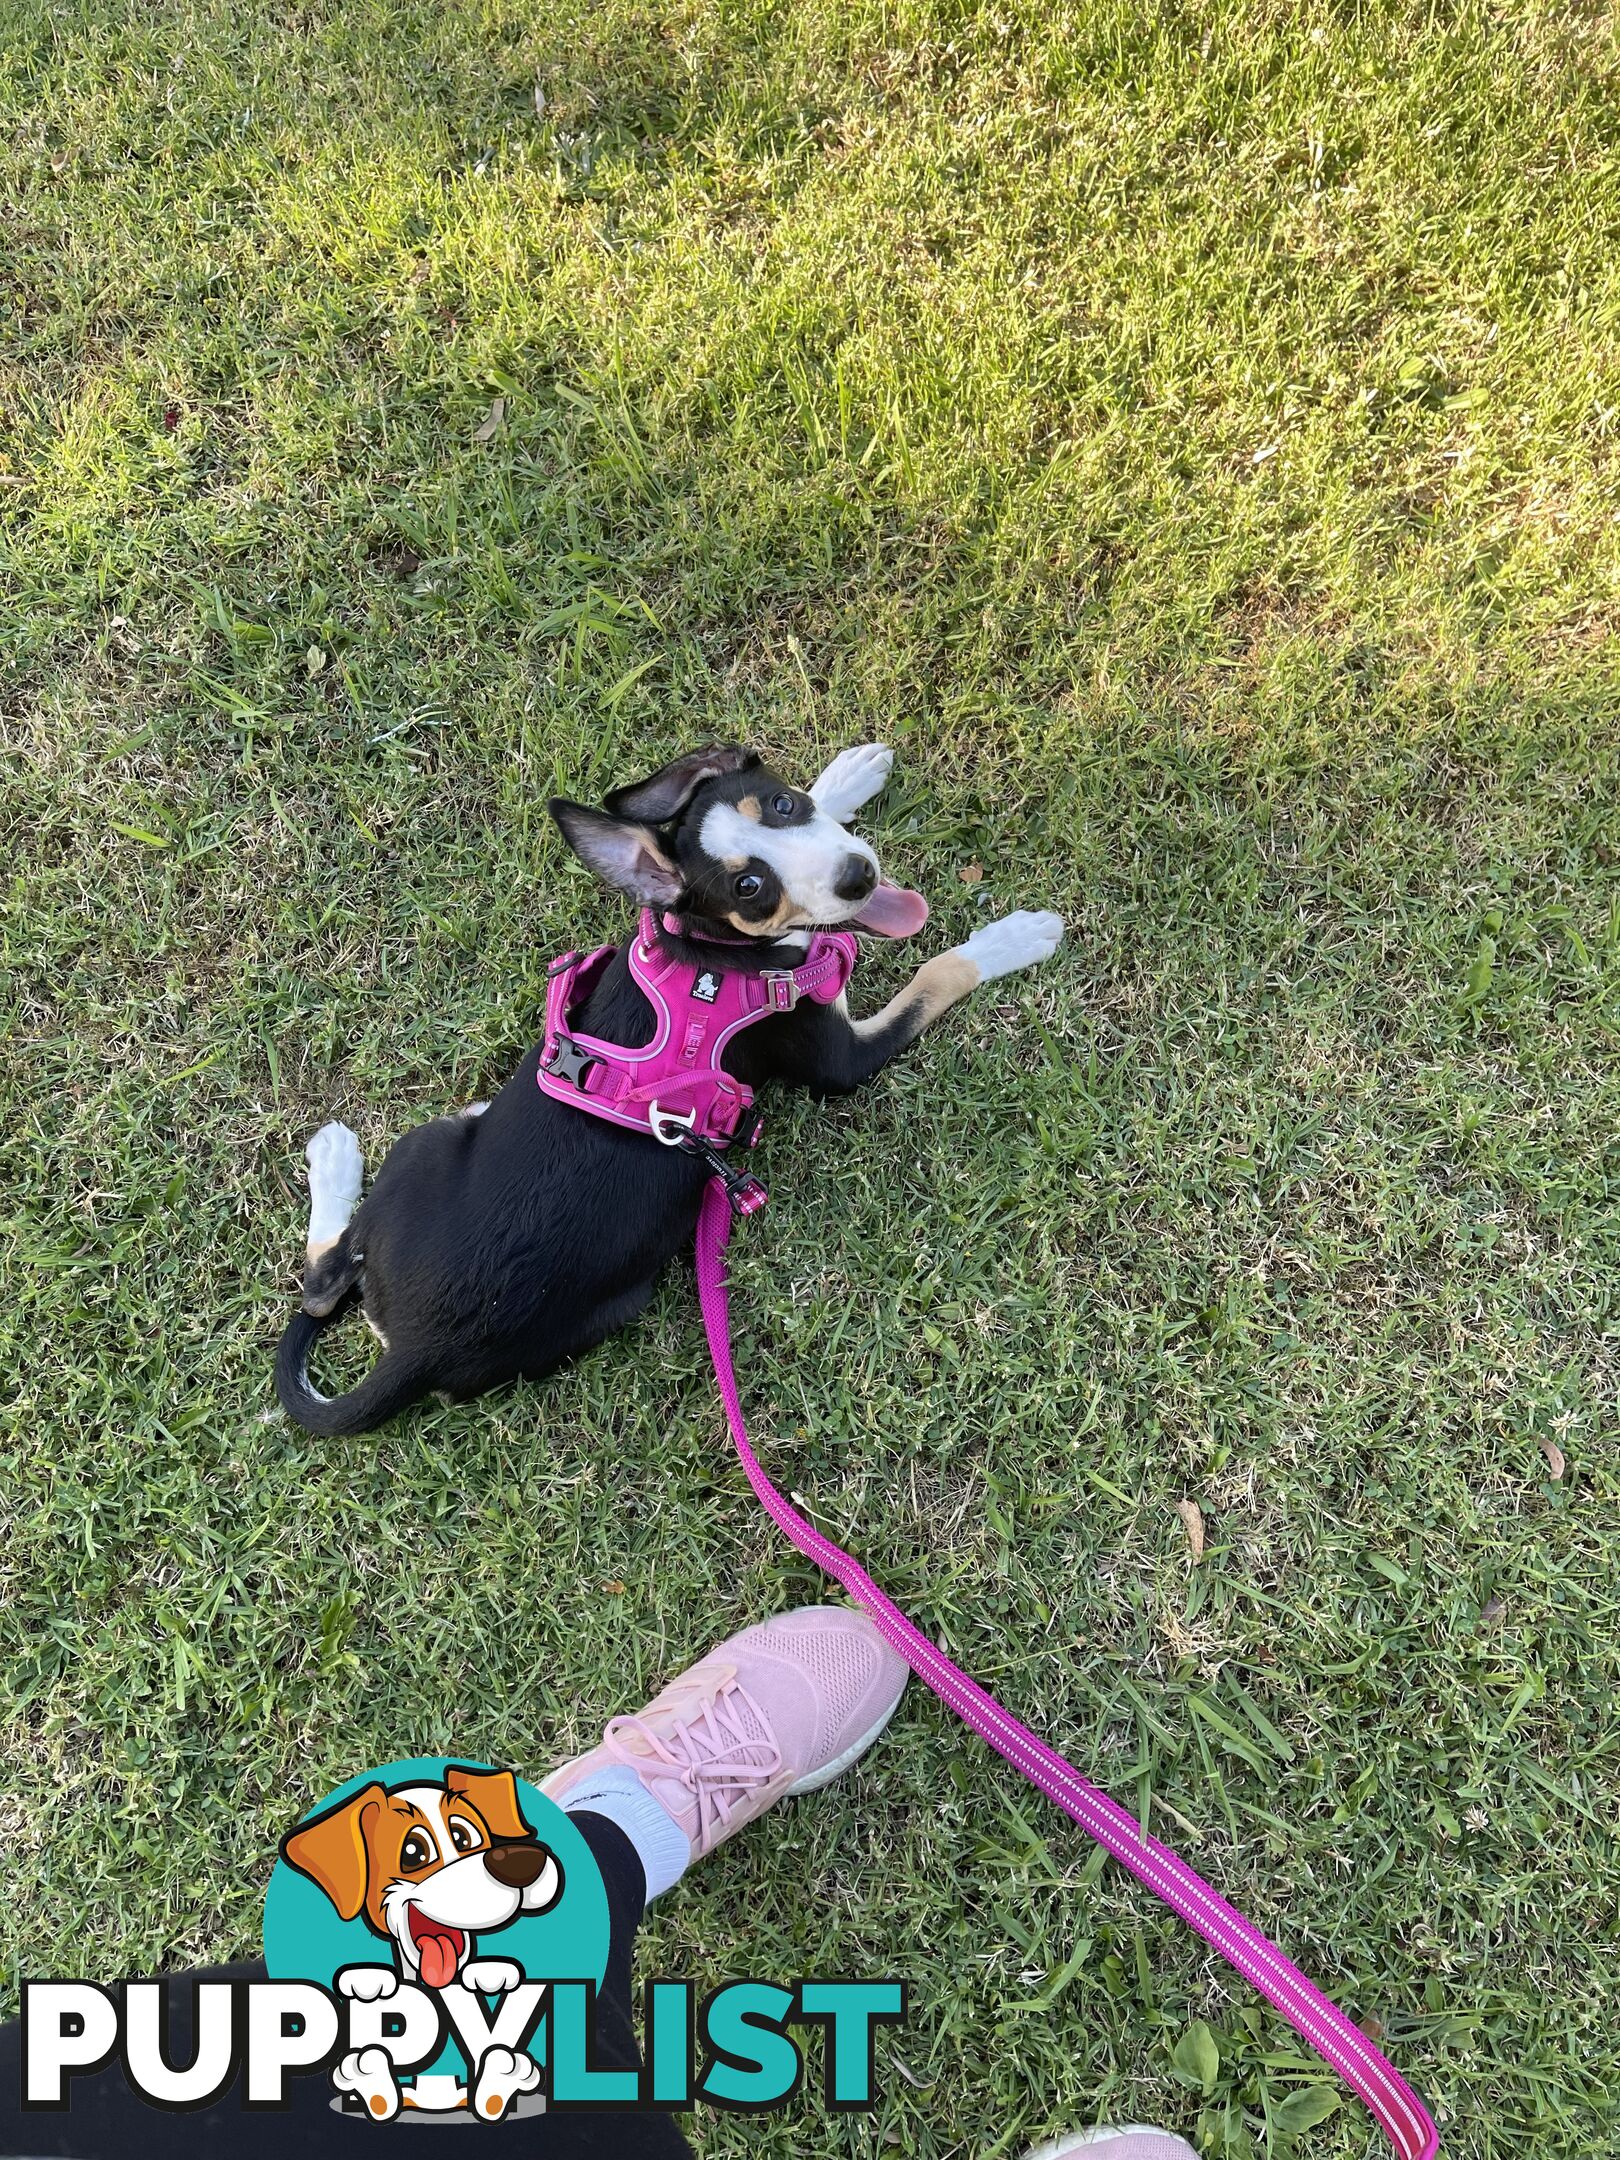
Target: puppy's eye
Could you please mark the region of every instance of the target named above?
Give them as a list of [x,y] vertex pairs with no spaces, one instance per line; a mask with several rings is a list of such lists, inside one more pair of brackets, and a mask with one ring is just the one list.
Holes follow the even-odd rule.
[[428,1865],[434,1857],[433,1851],[428,1841],[421,1833],[413,1831],[406,1838],[401,1849],[401,1865],[407,1869],[419,1869]]
[[470,1826],[459,1819],[452,1819],[450,1830],[451,1840],[457,1851],[466,1852],[475,1848],[479,1841]]
[[783,817],[788,817],[793,814],[795,807],[794,799],[790,796],[783,794],[774,798],[771,807],[776,814]]
[[734,880],[733,890],[736,897],[747,900],[758,896],[763,887],[763,879],[754,873],[743,873]]

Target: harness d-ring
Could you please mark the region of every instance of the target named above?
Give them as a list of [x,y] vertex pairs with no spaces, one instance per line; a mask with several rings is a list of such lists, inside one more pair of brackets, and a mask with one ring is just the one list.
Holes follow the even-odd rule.
[[698,1118],[695,1106],[684,1115],[663,1110],[655,1097],[649,1105],[648,1114],[649,1127],[654,1138],[666,1146],[680,1146],[693,1129]]

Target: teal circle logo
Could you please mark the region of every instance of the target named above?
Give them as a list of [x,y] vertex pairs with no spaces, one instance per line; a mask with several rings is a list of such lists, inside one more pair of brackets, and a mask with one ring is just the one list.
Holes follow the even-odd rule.
[[497,2118],[536,2110],[545,2054],[542,2010],[551,1982],[576,1981],[600,1986],[606,1973],[611,1919],[600,1873],[585,1840],[561,1808],[511,1771],[459,1757],[400,1759],[352,1778],[303,1816],[285,1837],[267,1889],[264,1919],[265,1962],[272,1979],[311,1981],[347,2004],[347,2045],[331,2069],[335,2107],[385,2120],[405,2112]]

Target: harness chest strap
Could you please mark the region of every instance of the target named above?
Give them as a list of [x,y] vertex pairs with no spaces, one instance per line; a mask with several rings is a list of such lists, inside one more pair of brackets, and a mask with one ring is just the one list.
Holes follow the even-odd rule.
[[1128,1813],[1004,1708],[916,1627],[854,1559],[789,1503],[770,1479],[750,1446],[731,1353],[725,1258],[733,1211],[724,1182],[717,1177],[705,1187],[696,1236],[696,1268],[702,1312],[719,1391],[739,1459],[759,1503],[793,1545],[842,1587],[938,1698],[1222,1955],[1363,2100],[1401,2160],[1432,2160],[1439,2149],[1439,2132],[1420,2099],[1376,2046],[1275,1946],[1178,1856],[1147,1834]]
[[545,1093],[595,1115],[671,1144],[680,1142],[722,1148],[736,1136],[753,1103],[752,1089],[724,1069],[722,1057],[733,1036],[768,1016],[792,1011],[803,998],[827,1005],[841,996],[855,964],[858,940],[849,932],[817,932],[797,967],[751,972],[697,963],[659,941],[657,919],[647,910],[628,952],[630,975],[653,1009],[654,1033],[646,1045],[633,1049],[582,1033],[573,1024],[616,949],[605,946],[585,957],[570,953],[552,965],[537,1082]]

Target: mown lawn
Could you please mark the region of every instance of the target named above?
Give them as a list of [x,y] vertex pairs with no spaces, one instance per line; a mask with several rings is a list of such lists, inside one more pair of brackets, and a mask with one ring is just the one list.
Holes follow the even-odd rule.
[[[719,1634],[818,1588],[763,1527],[722,1445],[686,1271],[642,1324],[556,1385],[325,1444],[288,1427],[268,1383],[302,1238],[302,1141],[341,1114],[375,1156],[412,1120],[491,1089],[535,1032],[547,957],[626,922],[565,855],[543,812],[711,736],[750,738],[806,780],[845,741],[890,741],[900,765],[871,826],[892,870],[931,892],[930,950],[1010,905],[1058,905],[1071,926],[1059,960],[980,997],[854,1103],[775,1108],[764,1157],[775,1203],[737,1259],[749,1392],[774,1466],[965,1661],[1181,1848],[1365,2020],[1439,2112],[1457,2160],[1593,2160],[1616,2149],[1616,1513],[1620,671],[1620,65],[1604,9],[1140,7],[1082,0],[295,0],[289,5],[6,1],[0,74],[0,637],[7,881],[0,1530],[5,1974],[134,1970],[253,1951],[270,1849],[296,1811],[364,1764],[445,1747],[541,1769]],[[649,1935],[648,1971],[905,1974],[915,1999],[874,2119],[703,2120],[706,2153],[997,2156],[1097,2115],[1169,2122],[1216,2155],[1291,2149],[1269,2120],[1318,2079],[1236,1981],[918,1692],[860,1773],[749,1835],[670,1898]],[[1345,2160],[1374,2142],[1349,2105],[1296,2148]],[[1221,2049],[1207,2100],[1171,2064],[1198,2018]],[[885,951],[862,970],[875,1003],[907,963]],[[1208,1529],[1194,1565],[1178,1501]]]

